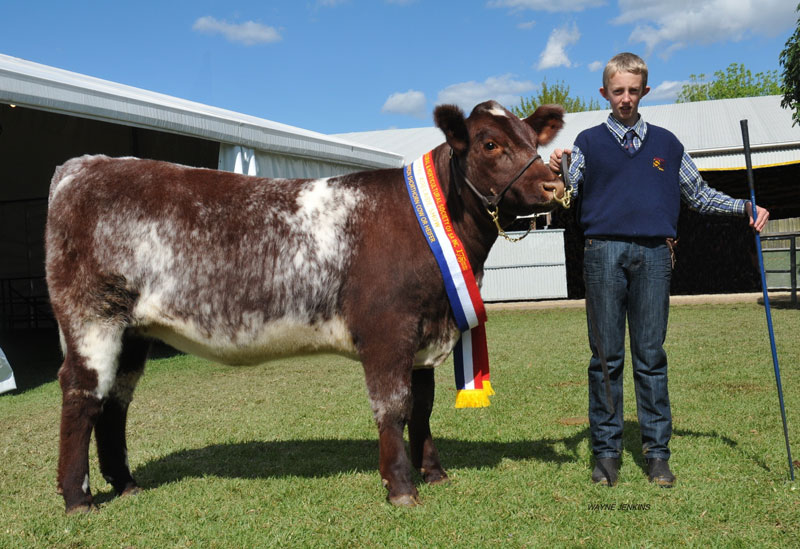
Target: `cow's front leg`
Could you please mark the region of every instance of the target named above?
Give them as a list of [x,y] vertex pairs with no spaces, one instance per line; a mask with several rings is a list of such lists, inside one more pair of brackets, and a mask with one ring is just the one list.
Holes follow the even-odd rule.
[[403,438],[404,430],[410,416],[412,407],[411,390],[411,374],[412,354],[401,360],[402,366],[396,362],[390,366],[383,360],[365,360],[364,365],[366,381],[371,405],[379,433],[379,469],[383,484],[388,490],[388,501],[395,505],[408,506],[419,503],[417,491],[411,480],[411,464],[406,453]]
[[433,484],[449,481],[447,475],[440,463],[438,452],[433,442],[429,422],[433,407],[435,389],[434,372],[433,367],[424,369],[417,369],[412,372],[412,407],[411,418],[408,425],[411,460],[413,466],[419,470],[425,482]]

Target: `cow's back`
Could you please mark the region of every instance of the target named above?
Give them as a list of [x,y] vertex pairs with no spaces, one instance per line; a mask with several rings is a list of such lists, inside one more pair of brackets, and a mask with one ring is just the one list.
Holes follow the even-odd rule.
[[353,228],[369,203],[361,189],[327,180],[272,180],[132,158],[118,159],[97,156],[72,159],[57,170],[51,185],[47,232],[47,271],[52,303],[60,321],[97,320],[121,323],[190,352],[228,363],[256,363],[270,356],[316,351],[353,352],[353,344],[342,317],[338,299],[358,242]]

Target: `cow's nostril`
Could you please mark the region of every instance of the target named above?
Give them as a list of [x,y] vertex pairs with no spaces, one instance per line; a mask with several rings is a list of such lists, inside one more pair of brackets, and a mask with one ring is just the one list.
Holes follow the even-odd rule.
[[564,183],[560,180],[556,180],[547,182],[543,185],[545,190],[552,192],[559,196],[563,194],[564,190]]

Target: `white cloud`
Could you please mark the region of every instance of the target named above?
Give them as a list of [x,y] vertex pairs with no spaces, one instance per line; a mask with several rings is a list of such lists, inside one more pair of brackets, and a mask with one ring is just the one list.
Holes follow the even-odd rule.
[[515,80],[513,75],[507,74],[488,78],[483,82],[470,81],[451,85],[438,93],[437,104],[455,104],[462,108],[468,114],[476,104],[492,99],[507,107],[512,107],[518,105],[522,94],[529,93],[537,87],[531,81],[521,81]]
[[595,61],[590,63],[589,62],[588,68],[591,72],[595,72],[604,69],[605,65],[605,63],[601,61]]
[[518,28],[522,30],[528,30],[532,29],[535,25],[536,21],[532,20],[530,21],[522,22],[517,24],[517,28]]
[[667,102],[672,103],[677,99],[679,93],[682,89],[684,85],[689,83],[689,81],[665,81],[653,88],[652,87],[650,92],[644,97],[643,101],[654,103],[663,103]]
[[507,7],[516,10],[527,10],[557,12],[574,12],[581,11],[587,8],[597,7],[607,4],[606,0],[573,0],[566,2],[560,2],[552,0],[491,0],[488,4],[489,7]]
[[383,112],[397,114],[407,115],[422,119],[427,118],[426,103],[426,98],[423,92],[412,90],[405,92],[397,92],[392,94],[385,102],[381,110]]
[[574,22],[571,27],[565,26],[554,29],[551,33],[544,51],[542,53],[536,68],[540,70],[555,67],[563,66],[568,67],[572,66],[566,51],[567,47],[577,42],[581,36],[576,24]]
[[634,28],[629,37],[630,42],[646,44],[647,55],[657,51],[666,58],[675,50],[684,48],[691,44],[706,44],[731,41],[739,41],[753,35],[777,36],[795,25],[795,3],[787,0],[765,0],[753,1],[731,0],[674,0],[668,3],[661,0],[619,0],[620,15],[612,21],[617,24],[635,24]]
[[196,20],[193,26],[193,30],[207,34],[222,34],[229,42],[237,42],[249,46],[261,43],[270,43],[282,40],[281,35],[275,28],[250,21],[239,24],[232,24],[222,20],[218,20],[210,16],[205,16]]

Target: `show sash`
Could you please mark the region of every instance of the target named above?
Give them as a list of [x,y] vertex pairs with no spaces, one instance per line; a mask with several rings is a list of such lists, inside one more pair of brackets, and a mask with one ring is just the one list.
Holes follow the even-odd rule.
[[457,392],[455,408],[490,406],[488,396],[495,394],[490,384],[486,334],[484,325],[487,319],[484,305],[465,250],[452,225],[434,165],[432,151],[404,167],[404,176],[408,192],[421,229],[436,259],[443,278],[448,299],[459,329],[462,333],[453,350]]

